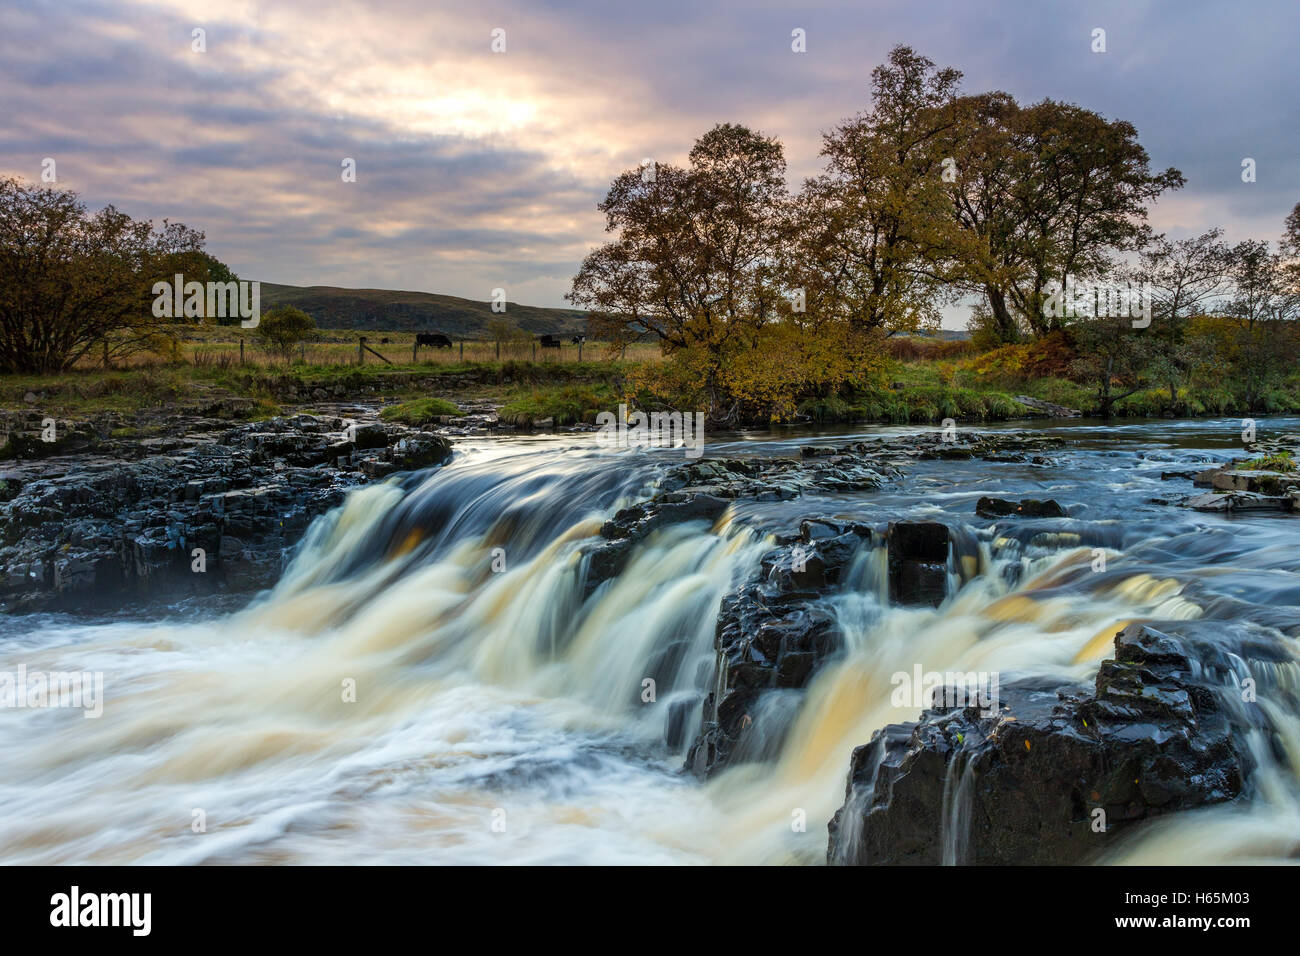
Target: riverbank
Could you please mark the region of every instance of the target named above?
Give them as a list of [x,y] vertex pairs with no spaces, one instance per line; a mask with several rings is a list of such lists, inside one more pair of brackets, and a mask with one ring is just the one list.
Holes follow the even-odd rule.
[[[169,415],[208,415],[244,421],[263,420],[321,402],[346,401],[386,407],[433,401],[450,403],[439,414],[489,418],[497,430],[536,429],[595,422],[598,414],[626,401],[651,409],[673,407],[689,411],[690,400],[638,391],[637,372],[649,361],[643,356],[631,360],[603,357],[605,349],[593,342],[586,361],[519,360],[458,362],[443,356],[426,363],[240,365],[230,362],[163,363],[118,370],[79,370],[48,376],[0,376],[0,409],[6,409],[0,431],[9,432],[16,412],[95,425],[124,435],[167,434]],[[1102,408],[1096,392],[1066,376],[1067,361],[1047,343],[1006,347],[994,352],[927,355],[915,345],[901,340],[883,378],[875,384],[844,388],[802,400],[789,424],[937,424],[947,420],[970,424],[1067,415],[1095,416]],[[1114,400],[1109,412],[1116,418],[1185,418],[1285,414],[1300,411],[1300,379],[1291,378],[1263,394],[1252,409],[1220,381],[1172,388],[1146,388]],[[767,420],[735,423],[765,428]],[[13,455],[0,439],[0,458]],[[399,407],[393,421],[409,414]]]
[[451,458],[450,441],[434,432],[378,421],[373,410],[346,405],[240,425],[219,414],[230,409],[220,403],[207,415],[170,412],[142,434],[83,423],[57,422],[58,441],[41,441],[39,422],[24,422],[33,429],[10,432],[8,447],[21,456],[0,464],[0,611],[64,610],[97,611],[225,593],[246,594],[275,585],[295,544],[315,519],[341,504],[349,490],[394,473],[440,465]]

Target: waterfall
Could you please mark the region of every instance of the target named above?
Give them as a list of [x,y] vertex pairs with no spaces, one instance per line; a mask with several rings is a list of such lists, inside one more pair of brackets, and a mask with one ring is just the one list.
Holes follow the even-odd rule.
[[942,826],[940,840],[942,864],[946,867],[967,864],[967,850],[969,843],[974,781],[973,764],[959,751],[949,763],[945,777],[940,818]]
[[[672,524],[631,546],[620,573],[596,584],[590,555],[603,521],[652,489],[666,459],[571,446],[546,449],[472,449],[447,467],[361,488],[309,530],[277,586],[234,615],[130,621],[26,620],[0,647],[0,669],[95,670],[105,675],[106,710],[99,720],[56,709],[0,713],[0,860],[11,863],[447,862],[818,863],[826,858],[826,824],[843,802],[850,755],[883,728],[916,720],[929,702],[898,693],[897,674],[984,671],[1086,684],[1129,621],[1181,621],[1250,611],[1241,582],[1289,594],[1291,549],[1266,526],[1252,547],[1236,532],[1158,525],[1127,539],[1105,518],[1048,536],[1027,525],[976,526],[951,517],[950,593],[938,608],[891,605],[885,548],[863,546],[820,602],[844,634],[841,650],[820,664],[806,688],[768,695],[734,765],[702,783],[682,771],[684,753],[701,729],[704,697],[721,688],[714,641],[719,602],[756,572],[773,542],[760,519],[730,511],[721,521]],[[1150,828],[1116,852],[1120,862],[1278,858],[1296,854],[1300,823],[1300,663],[1265,665],[1241,657],[1235,679],[1254,678],[1267,722],[1248,742],[1259,764],[1248,803],[1181,815]],[[948,764],[938,838],[945,863],[965,863],[977,780],[964,758]],[[786,503],[795,515],[813,513],[819,504]],[[1104,571],[1092,566],[1099,546],[1108,556]],[[1225,708],[1236,691],[1225,673]]]

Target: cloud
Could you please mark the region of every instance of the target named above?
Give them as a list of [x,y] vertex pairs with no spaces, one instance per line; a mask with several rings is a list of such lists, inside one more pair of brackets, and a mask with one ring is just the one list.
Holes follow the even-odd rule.
[[[0,172],[36,178],[43,157],[55,157],[61,184],[79,190],[93,207],[112,203],[134,215],[178,219],[207,232],[209,248],[245,277],[288,283],[399,287],[484,298],[503,285],[512,300],[558,306],[582,255],[604,237],[596,205],[612,177],[646,157],[681,163],[695,137],[718,121],[745,122],[783,139],[793,181],[817,171],[820,133],[868,104],[869,73],[895,43],[908,42],[938,62],[965,70],[967,90],[1004,89],[1026,102],[1052,95],[1135,123],[1155,165],[1180,167],[1190,185],[1156,205],[1152,223],[1178,236],[1222,224],[1233,238],[1278,236],[1282,219],[1300,195],[1300,99],[1295,96],[1291,48],[1300,14],[1292,0],[1256,3],[1247,12],[1212,3],[1063,3],[1020,0],[991,7],[954,0],[925,4],[815,2],[811,4],[666,2],[653,4],[501,0],[477,4],[391,0],[363,3],[49,0],[0,10]],[[1241,183],[1240,162],[1257,159],[1258,182]],[[1107,30],[1107,53],[1091,52],[1091,30]],[[807,54],[791,53],[790,33],[806,30]],[[342,159],[356,160],[357,182],[341,181]],[[506,30],[506,53],[489,49],[494,28]],[[205,30],[206,53],[190,49],[194,29]]]

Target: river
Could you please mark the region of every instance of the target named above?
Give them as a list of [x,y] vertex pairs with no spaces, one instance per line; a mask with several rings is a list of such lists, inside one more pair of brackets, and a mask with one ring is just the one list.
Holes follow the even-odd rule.
[[[679,524],[641,544],[623,573],[582,601],[580,547],[614,511],[644,495],[681,453],[606,450],[588,436],[463,440],[449,466],[361,489],[309,531],[274,589],[233,612],[195,604],[98,618],[38,614],[1,620],[0,670],[103,672],[104,714],[93,720],[70,708],[0,710],[0,860],[6,863],[669,864],[825,862],[826,822],[843,801],[849,754],[878,728],[917,717],[919,710],[891,704],[889,674],[923,668],[1088,680],[1111,650],[1113,634],[1127,622],[1217,619],[1269,630],[1293,652],[1300,629],[1300,557],[1294,516],[1209,516],[1156,500],[1191,494],[1190,483],[1159,477],[1241,455],[1239,420],[1035,423],[1033,431],[1069,440],[1048,464],[922,461],[881,491],[740,504],[716,526]],[[953,574],[948,597],[938,609],[889,606],[880,552],[863,553],[848,584],[825,600],[848,639],[848,647],[788,703],[788,732],[769,761],[740,765],[704,783],[682,772],[685,744],[670,750],[663,735],[673,701],[694,701],[712,680],[714,621],[723,594],[754,570],[771,541],[757,530],[830,513],[877,525],[902,517],[933,517],[968,529],[980,552],[972,573]],[[1283,860],[1300,852],[1300,665],[1282,664],[1270,715],[1279,740],[1263,743],[1246,800],[1163,819],[1128,838],[1108,862],[1215,863]],[[910,432],[908,428],[762,432],[710,440],[707,456],[790,455],[801,444]],[[1071,514],[1051,531],[974,516],[978,496],[1056,498]],[[1260,437],[1294,431],[1300,419],[1261,419]],[[643,701],[643,678],[652,666],[661,678],[653,701]],[[669,669],[657,657],[669,643],[682,649]],[[1103,573],[1090,567],[1098,547],[1107,555]]]

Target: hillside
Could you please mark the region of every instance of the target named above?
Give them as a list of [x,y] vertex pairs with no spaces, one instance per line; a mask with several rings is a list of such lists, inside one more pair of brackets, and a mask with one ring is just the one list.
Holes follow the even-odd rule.
[[[452,296],[420,292],[373,289],[351,289],[322,286],[301,287],[263,282],[260,287],[263,310],[282,305],[296,306],[311,315],[320,328],[442,332],[454,338],[484,338],[487,323],[496,316],[487,301],[474,301]],[[525,331],[535,334],[556,333],[568,335],[586,332],[585,313],[581,311],[519,305],[513,302],[508,304],[505,315]]]

